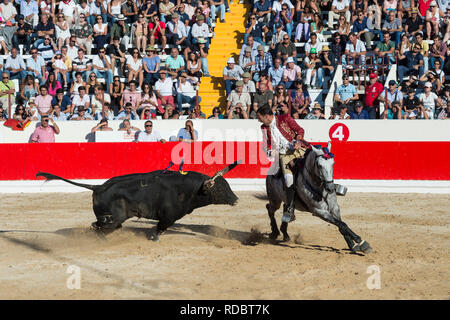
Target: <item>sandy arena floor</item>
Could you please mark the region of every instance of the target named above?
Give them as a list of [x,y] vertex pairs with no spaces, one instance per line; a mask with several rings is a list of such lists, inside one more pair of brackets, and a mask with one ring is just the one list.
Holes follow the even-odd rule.
[[[213,206],[200,209],[180,220],[163,235],[159,244],[147,240],[146,235],[155,225],[154,221],[134,218],[127,221],[123,229],[108,236],[106,240],[100,239],[88,229],[94,219],[91,204],[91,192],[72,194],[44,194],[0,195],[0,299],[271,299],[450,299],[450,199],[448,195],[361,194],[355,193],[339,198],[343,220],[375,249],[367,256],[350,254],[342,237],[336,228],[309,214],[297,213],[297,220],[288,226],[292,241],[272,243],[268,240],[269,221],[265,208],[266,201],[257,199],[254,192],[237,193],[241,200],[237,207]],[[81,289],[67,289],[68,267],[74,265],[80,268]],[[369,266],[379,266],[381,289],[368,290],[367,284]],[[279,209],[277,221],[282,217]]]

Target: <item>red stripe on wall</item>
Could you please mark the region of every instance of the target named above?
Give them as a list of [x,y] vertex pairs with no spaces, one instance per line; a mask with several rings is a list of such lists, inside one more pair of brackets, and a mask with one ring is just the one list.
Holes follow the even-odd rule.
[[[2,170],[0,170],[0,180],[33,180],[38,171],[49,172],[70,179],[105,179],[119,175],[151,171],[166,168],[171,160],[178,163],[184,154],[184,171],[196,171],[211,175],[237,159],[244,162],[226,175],[230,178],[263,178],[268,164],[267,159],[261,150],[261,142],[200,142],[191,144],[172,142],[163,144],[159,143],[64,143],[42,144],[1,144],[0,149],[4,160]],[[331,152],[335,154],[334,177],[338,179],[428,180],[450,180],[450,142],[343,142],[333,143]],[[178,170],[178,164],[171,169]]]

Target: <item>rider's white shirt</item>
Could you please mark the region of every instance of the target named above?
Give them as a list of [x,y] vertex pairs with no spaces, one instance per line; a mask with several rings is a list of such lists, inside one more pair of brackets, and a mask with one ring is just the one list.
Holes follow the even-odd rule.
[[272,121],[270,125],[270,127],[272,138],[272,144],[271,144],[274,150],[275,149],[281,154],[285,154],[288,149],[290,148],[290,144],[288,140],[283,136],[277,127],[276,120],[276,116],[274,116]]

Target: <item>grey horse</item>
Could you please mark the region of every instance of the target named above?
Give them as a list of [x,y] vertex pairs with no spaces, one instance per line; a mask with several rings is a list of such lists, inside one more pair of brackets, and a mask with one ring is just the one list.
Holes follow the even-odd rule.
[[[337,201],[336,188],[333,178],[334,155],[330,153],[332,143],[328,143],[327,148],[311,145],[305,156],[305,162],[300,174],[296,178],[296,192],[295,209],[300,211],[309,212],[327,222],[337,226],[340,232],[343,236],[350,250],[355,253],[359,251],[366,253],[370,253],[372,249],[367,241],[363,240],[348,227],[341,219],[340,212],[340,208]],[[267,175],[266,180],[266,186],[269,202],[266,206],[271,223],[272,232],[269,237],[275,241],[280,234],[274,215],[276,211],[280,208],[282,202],[285,202],[285,196],[282,175]],[[287,230],[288,223],[283,221],[280,228],[285,242],[290,240]]]

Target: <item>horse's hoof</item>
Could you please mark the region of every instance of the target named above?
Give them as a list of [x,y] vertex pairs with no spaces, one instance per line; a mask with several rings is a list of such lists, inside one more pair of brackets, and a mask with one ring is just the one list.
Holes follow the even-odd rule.
[[351,248],[349,249],[354,253],[356,253],[361,250],[359,245],[357,244],[353,244],[355,245]]
[[283,241],[285,242],[289,242],[290,241],[290,237],[288,235],[284,235],[286,236],[283,236]]
[[280,234],[279,232],[275,233],[276,232],[273,232],[269,234],[269,239],[274,240],[276,240]]
[[358,244],[360,248],[360,252],[361,250],[364,254],[368,254],[373,251],[373,250],[370,245],[369,243],[364,240],[362,241]]

